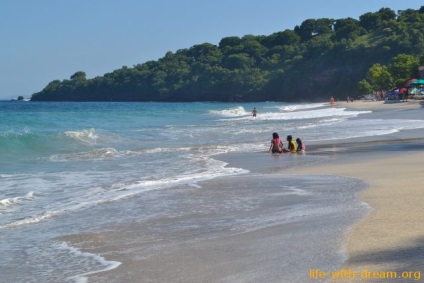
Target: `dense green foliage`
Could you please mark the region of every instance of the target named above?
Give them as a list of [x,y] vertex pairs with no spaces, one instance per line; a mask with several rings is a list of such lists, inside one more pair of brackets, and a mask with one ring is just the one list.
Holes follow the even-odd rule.
[[300,101],[319,101],[332,96],[341,98],[375,89],[388,89],[393,83],[410,78],[420,60],[424,62],[424,6],[418,10],[410,9],[396,12],[388,8],[383,8],[376,12],[368,12],[357,19],[307,19],[293,29],[282,31],[266,36],[247,35],[241,38],[236,36],[223,38],[218,45],[207,43],[196,45],[189,48],[167,53],[164,57],[156,61],[150,61],[131,67],[125,67],[92,79],[87,79],[85,72],[80,71],[71,76],[69,80],[53,80],[40,92],[33,94],[32,100],[75,101]]

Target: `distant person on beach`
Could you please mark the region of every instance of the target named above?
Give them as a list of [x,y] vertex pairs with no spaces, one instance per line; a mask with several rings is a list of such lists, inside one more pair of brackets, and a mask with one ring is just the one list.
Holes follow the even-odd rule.
[[306,148],[306,147],[303,142],[302,142],[300,138],[298,138],[296,139],[297,147],[297,151],[298,153],[302,153],[305,152]]
[[278,133],[275,132],[272,134],[273,138],[271,141],[271,144],[268,153],[270,152],[275,153],[282,153],[283,151],[283,144],[280,138],[279,137]]
[[283,149],[283,152],[288,153],[296,153],[297,151],[297,146],[293,140],[291,135],[288,135],[286,139],[287,139],[288,143],[288,149]]
[[334,104],[334,100],[333,96],[331,96],[330,101],[330,105],[332,108]]
[[252,116],[255,117],[256,117],[256,116],[258,112],[255,106],[252,111]]

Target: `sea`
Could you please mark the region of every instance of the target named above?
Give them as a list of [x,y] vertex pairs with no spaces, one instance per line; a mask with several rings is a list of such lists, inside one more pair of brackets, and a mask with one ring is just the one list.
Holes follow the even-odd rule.
[[[184,242],[198,243],[228,235],[237,235],[274,227],[286,227],[284,234],[278,240],[286,252],[278,252],[279,265],[264,263],[261,269],[245,278],[242,274],[235,274],[227,282],[253,282],[267,278],[263,270],[272,265],[275,282],[305,282],[311,268],[331,269],[341,265],[345,259],[343,238],[347,230],[370,209],[359,200],[358,192],[366,187],[361,181],[345,177],[317,176],[294,176],[281,169],[255,172],[239,163],[235,166],[222,160],[220,156],[255,154],[269,158],[269,162],[285,168],[326,161],[328,156],[308,152],[308,146],[355,138],[381,136],[409,129],[424,128],[423,123],[401,119],[375,119],[370,117],[371,111],[360,111],[329,107],[328,103],[220,103],[216,102],[178,103],[152,103],[42,102],[0,101],[0,282],[89,282],[89,275],[118,268],[122,263],[103,254],[84,251],[63,240],[65,236],[105,231],[118,224],[135,223],[143,224],[160,216],[175,217],[172,225],[156,225],[153,233],[147,225],[143,241],[152,235],[151,248],[132,252],[147,257],[159,250],[163,252]],[[279,158],[267,153],[273,132],[278,132],[283,141],[288,134],[301,138],[306,145],[306,153],[292,158]],[[258,249],[267,250],[267,255],[255,254],[267,258],[276,250],[276,245],[271,249],[258,245]],[[257,117],[252,117],[253,106],[258,109]],[[161,234],[168,239],[160,243]],[[324,282],[315,278],[312,282]]]

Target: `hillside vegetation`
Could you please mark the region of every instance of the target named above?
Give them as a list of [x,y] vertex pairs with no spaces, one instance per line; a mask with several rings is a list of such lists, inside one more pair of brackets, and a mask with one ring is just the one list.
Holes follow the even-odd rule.
[[[231,36],[222,39],[218,45],[205,43],[168,53],[157,61],[150,61],[130,67],[125,67],[88,80],[84,71],[79,71],[72,75],[69,80],[53,80],[41,91],[32,95],[32,101],[279,101],[320,101],[331,96],[345,98],[347,94],[353,96],[376,87],[389,89],[392,83],[407,79],[410,74],[403,74],[406,78],[400,78],[395,75],[383,85],[373,85],[369,71],[372,66],[390,66],[395,58],[401,54],[417,58],[416,65],[424,54],[424,5],[419,10],[409,9],[396,12],[388,8],[383,8],[376,12],[365,13],[357,19],[350,18],[338,19],[323,18],[306,20],[292,30],[279,31],[270,35],[246,35],[242,37]],[[416,66],[410,72],[416,72]]]

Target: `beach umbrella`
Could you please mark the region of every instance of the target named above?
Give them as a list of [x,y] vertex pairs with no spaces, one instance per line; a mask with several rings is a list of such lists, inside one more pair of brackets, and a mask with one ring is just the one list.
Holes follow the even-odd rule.
[[414,78],[409,80],[403,85],[405,86],[409,86],[410,84],[411,83],[417,80],[417,79]]
[[419,79],[414,81],[408,84],[411,86],[422,85],[424,85],[424,79]]

